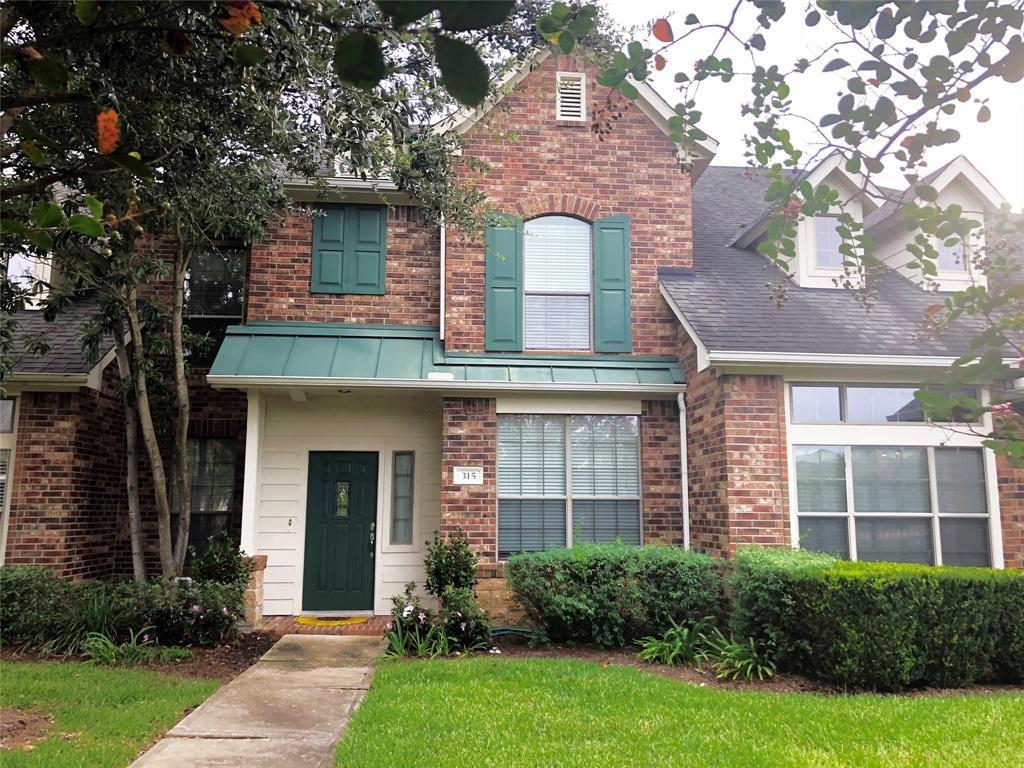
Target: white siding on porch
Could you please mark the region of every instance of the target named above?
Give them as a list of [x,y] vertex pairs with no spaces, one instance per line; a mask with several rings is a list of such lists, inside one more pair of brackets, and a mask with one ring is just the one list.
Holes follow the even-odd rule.
[[[408,580],[424,584],[423,544],[439,526],[441,424],[439,399],[391,394],[382,397],[347,395],[312,397],[305,402],[294,402],[288,395],[262,395],[265,407],[260,449],[259,490],[256,502],[255,551],[269,556],[265,575],[264,614],[288,615],[301,613],[308,457],[310,451],[371,451],[380,453],[375,564],[374,609],[377,614],[390,612],[392,595],[400,593]],[[415,450],[413,545],[390,546],[390,522],[392,453]]]

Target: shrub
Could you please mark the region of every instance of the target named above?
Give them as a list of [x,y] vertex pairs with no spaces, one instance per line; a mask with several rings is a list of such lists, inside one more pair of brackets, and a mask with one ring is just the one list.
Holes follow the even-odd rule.
[[435,532],[433,541],[427,543],[427,553],[425,558],[426,588],[429,594],[442,599],[446,588],[450,586],[459,589],[467,588],[472,589],[476,583],[477,557],[470,548],[469,541],[463,531],[460,529],[446,538]]
[[643,662],[670,665],[700,665],[707,657],[707,639],[705,635],[706,625],[702,622],[685,625],[671,621],[671,627],[660,636],[647,636],[635,642],[641,647],[638,656]]
[[477,602],[471,588],[463,587],[456,587],[449,585],[442,596],[441,625],[456,649],[473,651],[487,649],[490,643],[490,630],[488,613]]
[[886,563],[845,562],[826,556],[797,551],[753,549],[740,550],[731,583],[735,602],[734,629],[774,648],[773,659],[780,667],[851,687],[891,691],[911,686],[956,687],[982,680],[1020,681],[1024,675],[1024,572],[974,568],[948,568]]
[[721,618],[724,608],[722,562],[707,556],[668,546],[631,546],[620,544],[600,544],[512,556],[507,567],[509,585],[515,598],[523,608],[526,618],[551,641],[595,644],[606,647],[621,647],[647,635],[657,635],[673,624],[708,619],[713,623]]
[[215,582],[223,584],[240,584],[244,590],[249,580],[250,568],[237,543],[224,530],[208,538],[206,547],[199,554],[192,550],[191,577],[198,582]]
[[773,677],[777,668],[771,657],[770,649],[750,637],[741,642],[731,636],[726,637],[719,629],[709,638],[705,638],[708,646],[708,656],[713,659],[713,664],[718,678],[736,680],[742,678],[749,681],[756,679],[763,680]]
[[229,638],[244,613],[244,589],[239,583],[227,584],[183,580],[177,583],[158,581],[136,586],[136,609],[134,626],[151,626],[157,643],[164,645],[212,645]]
[[5,644],[23,644],[38,646],[54,635],[62,621],[73,591],[72,584],[58,575],[51,569],[39,566],[6,566],[0,569],[0,640]]

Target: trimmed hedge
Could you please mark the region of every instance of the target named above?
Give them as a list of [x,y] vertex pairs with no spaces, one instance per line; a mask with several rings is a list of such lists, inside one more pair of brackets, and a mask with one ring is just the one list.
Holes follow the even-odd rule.
[[979,681],[1020,682],[1024,677],[1024,572],[974,568],[935,567],[888,563],[849,562],[803,551],[752,548],[739,550],[730,583],[735,603],[734,631],[771,644],[778,668],[805,674],[833,683],[858,688],[892,691],[914,686],[959,687]]
[[672,621],[719,620],[725,612],[723,562],[710,557],[668,546],[636,546],[609,544],[576,546],[572,548],[517,555],[509,559],[507,569],[509,587],[529,622],[540,629],[550,641],[621,647],[647,635],[662,633]]
[[5,566],[0,569],[0,641],[5,645],[18,645],[56,653],[78,653],[85,638],[94,631],[117,641],[126,639],[129,632],[145,629],[160,645],[215,644],[231,635],[244,613],[244,586],[239,579],[232,583],[183,580],[180,584],[157,581],[140,584],[128,581],[112,582],[97,580],[69,581],[50,569],[39,566]]

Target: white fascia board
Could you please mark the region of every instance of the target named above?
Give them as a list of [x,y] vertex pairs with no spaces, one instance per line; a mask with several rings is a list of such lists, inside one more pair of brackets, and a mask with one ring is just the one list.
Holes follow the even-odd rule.
[[660,292],[673,313],[695,346],[697,353],[697,368],[698,372],[705,370],[711,365],[711,361],[708,349],[702,341],[696,331],[677,305],[663,284],[659,283]]
[[9,375],[5,380],[5,386],[11,393],[30,391],[74,391],[82,387],[89,386],[89,373],[44,373],[16,372]]
[[932,185],[936,191],[940,192],[956,180],[962,174],[970,184],[975,187],[978,191],[995,210],[1008,202],[1005,198],[993,184],[964,156],[960,155],[946,167]]
[[[766,366],[789,365],[862,366],[909,367],[950,367],[957,358],[950,356],[873,355],[857,354],[809,353],[790,353],[747,351],[710,351],[710,363],[715,366],[730,365],[759,365]],[[1004,364],[1013,363],[1013,358],[1004,358]]]
[[592,384],[541,382],[455,381],[408,379],[362,379],[358,378],[208,375],[206,380],[213,388],[232,388],[246,390],[287,390],[296,388],[310,391],[330,389],[396,390],[428,391],[486,395],[506,392],[529,393],[549,393],[610,394],[623,393],[670,398],[685,390],[685,384]]

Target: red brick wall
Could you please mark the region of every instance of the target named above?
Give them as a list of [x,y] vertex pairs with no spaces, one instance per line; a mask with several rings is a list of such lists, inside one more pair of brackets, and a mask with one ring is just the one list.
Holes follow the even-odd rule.
[[645,543],[661,543],[682,546],[684,542],[684,530],[681,491],[679,414],[676,401],[643,401],[640,419],[641,463],[643,506],[643,534]]
[[[495,400],[486,398],[444,398],[442,405],[442,425],[441,490],[440,511],[442,532],[452,532],[461,528],[467,535],[473,548],[481,559],[480,576],[494,575],[496,571],[496,475],[497,421]],[[482,466],[485,480],[482,485],[456,485],[452,483],[454,466]]]
[[280,225],[273,226],[265,240],[252,244],[247,289],[247,319],[254,321],[307,321],[439,325],[440,290],[439,285],[439,235],[437,229],[425,226],[414,207],[400,206],[389,209],[387,224],[385,295],[344,295],[311,293],[312,216],[289,213]]
[[683,338],[681,356],[687,376],[687,429],[691,547],[695,550],[728,557],[743,543],[786,545],[790,542],[788,500],[788,468],[785,423],[784,386],[781,377],[766,375],[722,375],[713,368],[697,372],[696,351],[691,341]]
[[[612,132],[602,142],[591,132],[589,123],[559,123],[554,119],[555,73],[560,70],[578,71],[582,68],[568,57],[550,56],[475,126],[467,132],[464,154],[484,160],[491,168],[480,180],[480,187],[498,211],[531,217],[546,213],[568,213],[585,219],[624,214],[631,218],[632,260],[633,351],[638,354],[674,354],[677,323],[659,292],[656,272],[659,266],[689,266],[692,262],[690,177],[679,168],[673,143],[634,105],[624,106],[623,116],[615,122]],[[446,343],[449,350],[479,352],[484,347],[484,253],[482,237],[463,239],[450,232],[446,260]],[[603,102],[608,90],[597,85],[592,70],[587,78],[588,112]]]
[[83,387],[77,391],[56,393],[30,392],[21,395],[12,481],[6,563],[46,565],[74,578],[110,576],[114,569],[116,544],[113,533],[124,510],[124,441],[120,402],[115,393],[116,376],[108,369],[100,393]]
[[1011,467],[1008,461],[1001,457],[997,457],[997,478],[999,494],[1004,560],[1005,566],[1009,568],[1024,568],[1024,467]]

